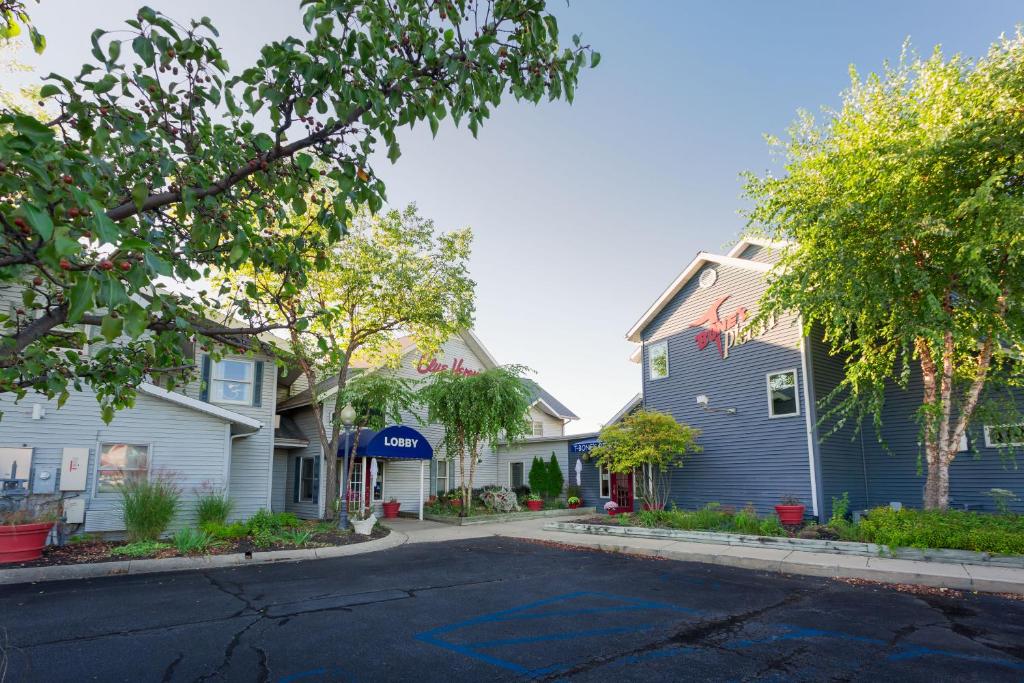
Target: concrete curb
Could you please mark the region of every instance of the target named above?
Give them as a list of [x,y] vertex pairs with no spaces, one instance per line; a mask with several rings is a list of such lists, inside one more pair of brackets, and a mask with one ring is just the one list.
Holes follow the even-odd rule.
[[6,569],[0,569],[0,585],[96,578],[154,573],[214,569],[219,568],[342,557],[390,549],[406,544],[408,538],[406,534],[392,529],[387,537],[355,544],[318,548],[257,552],[253,552],[251,559],[246,559],[244,553],[190,557],[179,557],[160,559],[144,559],[68,565]]
[[535,534],[529,538],[553,541],[611,552],[681,561],[696,562],[779,573],[836,578],[854,578],[881,582],[914,584],[969,591],[1024,594],[1024,570],[1008,567],[946,563],[797,550],[714,544],[702,542],[636,537],[632,541],[597,535],[586,535],[578,531],[550,530],[545,534]]

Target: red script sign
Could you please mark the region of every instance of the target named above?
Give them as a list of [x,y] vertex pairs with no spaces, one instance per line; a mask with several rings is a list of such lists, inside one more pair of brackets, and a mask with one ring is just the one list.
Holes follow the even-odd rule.
[[441,363],[435,358],[428,358],[421,356],[416,366],[417,372],[421,374],[425,374],[449,371],[453,373],[468,376],[479,374],[479,371],[464,367],[464,358],[455,358],[451,366]]

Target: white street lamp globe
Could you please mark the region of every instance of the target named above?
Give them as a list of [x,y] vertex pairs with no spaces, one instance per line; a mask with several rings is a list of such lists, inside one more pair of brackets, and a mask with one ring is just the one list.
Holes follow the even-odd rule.
[[353,424],[356,416],[356,410],[349,403],[340,411],[340,418],[343,425],[350,428]]

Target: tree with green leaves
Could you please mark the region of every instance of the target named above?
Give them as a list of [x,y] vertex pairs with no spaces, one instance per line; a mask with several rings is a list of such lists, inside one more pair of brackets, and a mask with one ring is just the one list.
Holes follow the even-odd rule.
[[[364,428],[378,431],[389,425],[405,423],[410,417],[419,421],[417,407],[421,404],[414,381],[396,375],[387,368],[362,372],[353,376],[339,393],[341,405],[350,404],[355,409],[354,433],[348,444],[347,470],[342,473],[341,481],[351,482],[351,469],[360,441],[360,430]],[[336,494],[346,503],[345,486]],[[336,499],[327,495],[326,500],[331,501]],[[345,449],[345,444],[340,442],[340,448]],[[325,458],[333,457],[330,452]],[[342,452],[336,449],[333,454]],[[334,505],[326,505],[330,509]]]
[[[362,358],[384,367],[399,361],[394,336],[400,332],[409,333],[422,353],[433,353],[451,336],[472,326],[475,282],[467,276],[472,233],[467,229],[439,234],[431,221],[420,216],[414,204],[401,211],[393,210],[375,215],[364,209],[352,213],[345,238],[327,250],[325,268],[311,272],[301,284],[271,269],[257,269],[244,264],[214,279],[221,294],[237,301],[241,318],[257,316],[287,330],[291,355],[310,386],[311,401],[325,458],[326,502],[335,500],[338,480],[335,458],[344,432],[340,413],[349,398],[346,388],[353,359]],[[319,223],[316,215],[293,215],[294,231],[321,236],[330,228]],[[326,420],[322,409],[328,391],[334,392]]]
[[638,410],[618,422],[602,428],[598,437],[600,444],[592,449],[586,457],[607,468],[610,472],[624,474],[635,473],[643,502],[652,509],[662,509],[667,504],[671,488],[670,469],[683,466],[687,455],[699,453],[703,450],[698,441],[700,430],[677,422],[671,415],[659,411]]
[[553,499],[560,496],[564,485],[565,479],[555,453],[552,451],[551,457],[547,465],[547,474],[546,478],[547,492],[547,496]]
[[[239,320],[227,314],[240,306],[207,293],[202,283],[209,270],[231,271],[244,265],[281,274],[301,288],[312,271],[325,267],[327,252],[345,230],[354,207],[383,208],[386,187],[369,162],[381,150],[394,162],[401,155],[396,132],[422,122],[436,132],[443,119],[466,124],[473,135],[503,100],[573,99],[580,70],[600,60],[576,35],[566,47],[543,0],[399,0],[390,3],[355,0],[299,0],[305,33],[264,45],[255,63],[234,73],[223,57],[214,25],[206,17],[183,24],[145,6],[121,30],[92,32],[92,59],[74,76],[50,75],[39,92],[56,114],[46,122],[14,111],[0,111],[0,245],[0,286],[18,302],[13,314],[0,316],[0,390],[23,398],[29,391],[65,400],[71,390],[91,387],[109,419],[114,410],[132,405],[138,384],[152,377],[169,386],[193,374],[194,360],[184,351],[192,340],[243,349],[251,337],[276,328],[280,324],[257,317]],[[89,355],[69,349],[68,339],[83,324],[120,343],[100,345]],[[29,23],[24,2],[1,0],[6,33]],[[313,215],[326,230],[314,234],[291,230],[294,215]],[[312,194],[311,188],[329,179],[330,192]]]
[[0,0],[0,41],[13,39],[21,35],[23,27],[28,29],[29,39],[35,51],[40,54],[45,50],[46,44],[45,38],[36,28],[32,22],[23,0]]
[[542,496],[546,495],[547,487],[547,468],[544,462],[539,455],[535,455],[531,463],[530,469],[528,473],[528,482],[531,493]]
[[508,365],[487,369],[469,376],[449,371],[434,373],[420,391],[421,398],[428,409],[428,421],[443,425],[445,429],[444,446],[446,459],[457,461],[459,466],[459,484],[462,496],[461,516],[469,515],[474,477],[483,446],[496,447],[499,441],[516,442],[529,432],[524,418],[531,402],[531,393],[521,378],[526,369],[520,366]]
[[792,128],[788,142],[775,141],[785,157],[784,174],[748,177],[746,190],[755,207],[749,213],[751,228],[791,242],[770,279],[759,316],[799,310],[807,333],[821,328],[828,348],[845,363],[843,381],[825,400],[821,418],[834,431],[851,422],[859,429],[871,420],[880,434],[886,388],[909,388],[912,376],[921,378],[920,435],[927,475],[922,498],[927,509],[947,508],[949,500],[949,470],[972,419],[988,410],[1016,412],[1008,393],[1024,381],[1024,55],[1024,38],[1020,34],[997,41],[983,58],[973,61],[957,55],[947,60],[938,49],[927,59],[905,54],[898,64],[863,79],[854,72],[841,106],[819,123],[805,113]]

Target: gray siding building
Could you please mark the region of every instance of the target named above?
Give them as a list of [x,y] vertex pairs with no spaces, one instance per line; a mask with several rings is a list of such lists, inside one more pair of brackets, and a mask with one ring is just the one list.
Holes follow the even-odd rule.
[[[803,501],[810,516],[828,517],[832,498],[848,493],[854,510],[898,501],[911,507],[921,506],[924,478],[918,467],[921,451],[915,414],[922,396],[919,373],[905,391],[892,386],[886,398],[881,443],[870,425],[859,433],[851,423],[824,439],[832,425],[819,423],[815,406],[840,382],[843,362],[829,354],[818,333],[805,338],[798,314],[786,315],[756,327],[750,324],[781,244],[746,238],[724,256],[701,252],[626,334],[639,346],[632,359],[642,365],[642,406],[671,414],[680,422],[700,429],[703,450],[671,473],[673,502],[683,508],[696,508],[712,502],[739,507],[752,503],[763,514],[788,495]],[[994,447],[988,433],[992,425],[975,424],[970,428],[963,452],[950,467],[953,504],[993,510],[993,503],[987,492],[994,487],[1007,488],[1024,497],[1024,473]],[[600,473],[592,465],[584,467],[585,498],[599,506],[611,498],[633,498],[631,478]],[[571,469],[595,440],[584,439],[569,443],[568,465]]]

